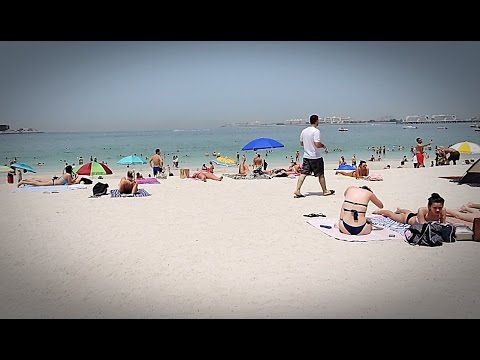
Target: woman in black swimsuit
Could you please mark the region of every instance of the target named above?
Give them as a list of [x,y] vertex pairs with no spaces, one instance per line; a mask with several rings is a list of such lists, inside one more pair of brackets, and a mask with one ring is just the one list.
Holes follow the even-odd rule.
[[422,224],[433,221],[442,223],[446,223],[446,210],[444,207],[445,200],[437,193],[432,193],[428,201],[427,207],[420,207],[415,214],[412,210],[397,208],[395,212],[388,210],[378,210],[373,212],[373,214],[379,214],[401,223],[410,225],[417,224]]
[[366,217],[367,206],[370,201],[380,208],[383,208],[383,203],[367,186],[357,187],[351,186],[346,189],[344,194],[345,198],[340,213],[340,220],[338,224],[339,231],[343,233],[353,235],[365,235],[370,233],[372,229],[371,224],[367,222]]

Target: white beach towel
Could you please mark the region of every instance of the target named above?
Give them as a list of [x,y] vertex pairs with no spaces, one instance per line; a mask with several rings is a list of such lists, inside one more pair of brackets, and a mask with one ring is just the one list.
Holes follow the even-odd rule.
[[48,192],[48,193],[68,190],[68,186],[66,185],[57,185],[41,186],[25,185],[25,186],[17,188],[16,188],[12,191],[17,193],[26,192]]
[[22,187],[13,189],[13,192],[42,192],[49,193],[62,191],[69,190],[86,189],[87,187],[86,185],[78,184],[73,184],[71,185],[56,185],[40,186],[26,185]]
[[[379,230],[372,230],[371,234],[365,235],[350,235],[342,233],[336,228],[334,226],[338,219],[330,218],[323,218],[319,217],[306,220],[306,222],[318,229],[324,233],[338,240],[348,241],[353,242],[364,242],[374,240],[391,240],[396,239],[405,240],[403,236],[397,232],[395,232],[386,228]],[[325,228],[320,225],[326,226],[330,226],[332,228]]]

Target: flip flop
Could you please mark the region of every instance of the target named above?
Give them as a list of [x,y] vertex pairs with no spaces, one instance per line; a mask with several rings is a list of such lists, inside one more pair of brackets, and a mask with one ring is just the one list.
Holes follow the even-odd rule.
[[301,194],[300,195],[294,194],[294,198],[302,198],[307,197],[305,195]]
[[329,192],[325,194],[324,192],[323,196],[329,196],[335,194],[335,190],[329,190]]
[[305,214],[302,216],[309,217],[325,217],[327,216],[322,213],[311,213],[309,214]]

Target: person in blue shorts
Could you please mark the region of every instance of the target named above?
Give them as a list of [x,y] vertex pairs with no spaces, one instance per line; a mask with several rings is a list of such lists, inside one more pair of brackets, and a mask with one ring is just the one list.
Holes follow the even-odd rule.
[[150,158],[149,163],[153,170],[153,176],[155,177],[162,172],[163,164],[163,159],[161,155],[160,149],[157,148],[155,151],[155,154]]

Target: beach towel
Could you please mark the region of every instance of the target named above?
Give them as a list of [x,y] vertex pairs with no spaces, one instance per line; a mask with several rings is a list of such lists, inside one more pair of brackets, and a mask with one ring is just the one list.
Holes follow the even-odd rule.
[[140,178],[135,181],[139,184],[160,184],[160,182],[155,178]]
[[367,217],[372,223],[372,224],[386,228],[398,233],[403,236],[405,231],[405,230],[409,228],[409,225],[398,222],[387,217],[385,217],[381,215],[373,215],[369,217]]
[[22,187],[13,189],[15,190],[12,191],[18,193],[23,192],[44,192],[49,193],[62,191],[69,190],[86,189],[87,187],[88,186],[77,184],[73,184],[75,185],[56,185],[40,186],[26,185]]
[[365,176],[365,180],[372,181],[383,181],[383,176],[380,174],[372,174],[370,175],[366,177]]
[[[338,220],[339,219],[330,218],[326,218],[320,217],[306,220],[306,222],[318,229],[327,235],[339,240],[354,242],[363,242],[375,240],[406,240],[402,235],[387,228],[379,230],[372,230],[371,234],[365,235],[352,235],[341,233],[338,228],[333,227]],[[331,227],[329,228],[321,227],[323,226]]]
[[142,197],[151,196],[150,192],[149,194],[145,189],[139,189],[137,193],[133,194],[122,194],[117,190],[119,189],[112,189],[110,193],[112,198],[115,197]]
[[266,174],[262,174],[262,175],[251,173],[245,176],[244,176],[237,174],[223,174],[224,177],[229,177],[229,178],[238,180],[239,179],[244,180],[263,179],[271,179],[272,177]]
[[335,169],[333,170],[346,171],[355,171],[357,167],[350,165],[346,164],[348,165],[341,165],[339,166]]

